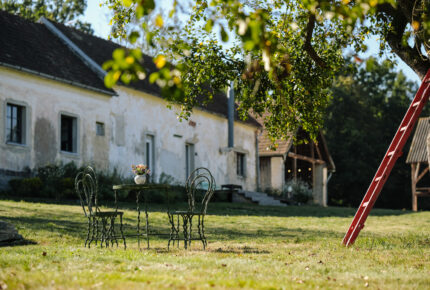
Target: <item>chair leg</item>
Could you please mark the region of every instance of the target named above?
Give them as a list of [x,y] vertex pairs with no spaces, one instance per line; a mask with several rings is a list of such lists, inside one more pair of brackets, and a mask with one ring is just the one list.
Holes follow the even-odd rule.
[[189,215],[188,217],[189,223],[188,241],[188,246],[191,247],[192,235],[192,223],[193,215]]
[[112,217],[111,218],[111,225],[110,234],[111,246],[112,248],[115,242],[117,247],[118,247],[118,242],[115,229],[115,222],[116,216]]
[[89,240],[88,247],[90,248],[91,243],[94,241],[95,241],[97,247],[98,231],[98,223],[96,218],[95,217],[91,217],[91,227],[92,229],[90,241]]
[[102,238],[101,247],[103,247],[103,242],[105,243],[105,247],[109,247],[108,231],[107,228],[107,219],[108,218],[104,217],[102,219]]
[[86,248],[88,241],[89,243],[90,238],[90,234],[92,227],[91,219],[89,216],[88,221],[87,236],[85,242],[85,246]]
[[174,219],[174,216],[172,214],[168,213],[167,212],[168,216],[169,222],[171,226],[170,231],[170,233],[168,243],[168,251],[170,247],[170,242],[173,241],[173,246],[175,241],[176,235]]
[[96,232],[95,239],[96,246],[97,246],[98,240],[102,238],[100,237],[99,224],[99,219],[98,219],[94,217],[94,223]]
[[179,234],[180,224],[179,213],[177,216],[177,226],[176,228],[177,248],[179,248],[179,244],[180,240],[179,239]]
[[204,220],[204,216],[205,215],[201,216],[201,223],[202,235],[201,239],[202,238],[203,247],[204,251],[207,245],[207,240],[205,236]]
[[187,249],[188,243],[188,219],[187,215],[182,215],[183,223],[183,228],[184,244],[184,248]]
[[124,236],[123,229],[123,222],[122,215],[120,215],[120,229],[121,237],[123,240],[124,246],[124,250],[126,250],[126,240]]

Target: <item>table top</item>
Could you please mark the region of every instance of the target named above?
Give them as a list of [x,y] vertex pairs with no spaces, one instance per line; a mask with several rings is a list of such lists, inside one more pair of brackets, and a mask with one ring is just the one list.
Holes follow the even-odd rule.
[[164,184],[121,184],[119,185],[113,185],[113,190],[134,190],[153,189],[169,189],[170,187],[170,185]]

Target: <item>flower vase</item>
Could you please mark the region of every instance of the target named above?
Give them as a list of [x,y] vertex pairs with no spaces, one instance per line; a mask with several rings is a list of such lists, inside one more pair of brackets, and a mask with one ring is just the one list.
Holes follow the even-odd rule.
[[146,182],[146,175],[136,175],[134,179],[135,183],[138,184],[145,184]]

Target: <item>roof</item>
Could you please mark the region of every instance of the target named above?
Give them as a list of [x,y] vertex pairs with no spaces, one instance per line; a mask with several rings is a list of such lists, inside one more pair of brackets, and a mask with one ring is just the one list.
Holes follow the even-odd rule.
[[74,85],[103,92],[110,95],[115,95],[114,91],[105,87],[104,82],[57,38],[42,24],[32,22],[0,10],[0,39],[2,44],[0,46],[0,64],[29,72],[38,74],[44,77],[55,79]]
[[[259,157],[268,157],[279,156],[286,157],[287,155],[293,147],[293,133],[287,133],[287,139],[281,140],[276,140],[277,147],[273,151],[272,148],[273,144],[269,136],[267,131],[264,127],[264,118],[270,113],[265,113],[260,117],[256,117],[257,121],[263,126],[263,130],[261,134],[258,139],[258,151]],[[320,131],[317,137],[317,143],[321,153],[322,157],[321,157],[326,163],[329,171],[335,171],[335,165],[329,152],[325,138],[321,131]],[[300,128],[295,134],[299,137],[305,132]]]
[[258,151],[260,157],[271,156],[285,156],[290,149],[293,142],[292,133],[288,133],[289,138],[285,140],[276,140],[277,146],[275,150],[272,150],[272,146],[273,144],[269,136],[267,131],[264,126],[264,118],[269,114],[264,112],[263,116],[256,116],[257,121],[263,126],[263,130],[262,134],[258,137]]
[[[108,60],[112,59],[112,54],[115,49],[120,48],[127,49],[127,48],[113,42],[91,35],[70,27],[58,23],[54,23],[55,26],[99,65],[101,66]],[[205,105],[201,103],[200,108],[210,112],[218,114],[224,117],[228,117],[227,96],[223,93],[218,93],[214,95],[213,101]],[[128,87],[160,97],[161,97],[161,91],[158,85],[149,83],[149,78],[145,78],[144,80],[133,82],[127,85]],[[147,71],[147,75],[158,70],[157,69],[151,56],[143,54],[143,65]],[[260,123],[250,116],[249,116],[245,123],[258,127],[260,127]],[[235,110],[235,120],[241,121],[240,120],[237,110]],[[200,99],[204,99],[202,95]]]
[[430,117],[425,117],[423,118],[419,118],[417,126],[415,131],[407,158],[405,163],[428,163],[427,146],[427,138],[430,131]]

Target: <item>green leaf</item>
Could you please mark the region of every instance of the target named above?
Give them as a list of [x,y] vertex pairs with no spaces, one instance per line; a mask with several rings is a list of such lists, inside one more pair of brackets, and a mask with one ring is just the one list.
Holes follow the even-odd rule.
[[131,0],[122,0],[123,3],[125,7],[130,7],[133,3],[133,1]]
[[221,38],[223,42],[227,42],[229,38],[228,35],[223,26],[221,26],[221,32],[220,30],[221,36]]
[[155,83],[156,80],[159,79],[159,73],[157,72],[153,72],[155,73],[150,74],[149,81],[151,83]]
[[118,49],[115,49],[112,55],[114,60],[116,61],[120,61],[124,59],[125,53],[124,49],[120,48],[116,48]]
[[210,19],[206,22],[205,28],[206,32],[210,32],[212,29],[213,25],[213,21],[214,20]]
[[128,37],[131,44],[134,44],[140,36],[140,33],[136,31],[134,31],[130,33],[129,37]]

